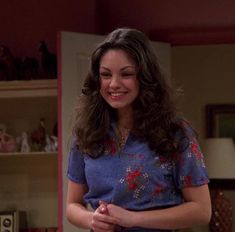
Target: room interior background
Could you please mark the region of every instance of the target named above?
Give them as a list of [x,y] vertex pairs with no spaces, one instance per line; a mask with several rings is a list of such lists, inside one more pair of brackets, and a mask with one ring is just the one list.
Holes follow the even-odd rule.
[[[202,141],[205,136],[205,104],[235,103],[235,77],[234,61],[235,57],[235,18],[234,14],[235,6],[234,1],[216,2],[205,1],[201,3],[197,1],[175,1],[168,2],[151,0],[147,1],[135,0],[112,1],[104,0],[71,0],[65,1],[61,0],[45,1],[32,0],[18,1],[11,0],[1,2],[0,15],[0,44],[7,45],[15,57],[23,57],[27,56],[40,58],[39,47],[40,40],[46,41],[49,49],[56,54],[57,50],[57,32],[61,30],[97,34],[105,34],[119,26],[126,26],[135,27],[145,32],[152,40],[172,43],[171,69],[173,83],[183,89],[183,94],[178,101],[183,113],[192,123],[199,132]],[[227,195],[235,208],[235,200],[234,191],[225,191]],[[235,215],[232,222],[235,224]],[[199,231],[208,230],[205,228]]]

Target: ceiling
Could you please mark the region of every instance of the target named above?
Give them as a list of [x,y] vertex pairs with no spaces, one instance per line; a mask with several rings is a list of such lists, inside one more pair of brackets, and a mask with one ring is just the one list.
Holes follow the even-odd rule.
[[169,42],[173,45],[191,45],[210,44],[231,43],[235,43],[235,0],[205,0],[201,1],[189,0],[120,0],[116,1],[106,0],[99,0],[98,2],[97,9],[99,13],[99,19],[103,34],[117,27],[124,26],[134,27],[143,31],[153,40]]

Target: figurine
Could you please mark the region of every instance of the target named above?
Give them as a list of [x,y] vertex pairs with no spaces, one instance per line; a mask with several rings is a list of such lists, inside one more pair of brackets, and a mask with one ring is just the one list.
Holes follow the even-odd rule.
[[39,51],[41,52],[41,62],[43,74],[46,76],[44,77],[49,79],[52,78],[56,78],[57,76],[57,62],[56,55],[50,52],[47,47],[46,43],[44,41],[40,41]]
[[46,142],[45,151],[48,152],[56,152],[57,150],[58,145],[57,142],[57,137],[53,136],[51,136],[47,134],[46,137]]
[[58,137],[58,122],[56,121],[55,125],[54,123],[53,132],[53,136]]
[[16,150],[16,142],[13,136],[9,134],[6,133],[6,126],[3,124],[1,124],[0,127],[0,152],[15,152]]
[[6,81],[7,79],[8,74],[6,73],[8,72],[7,69],[6,65],[4,64],[5,63],[0,60],[0,81]]
[[58,138],[57,137],[52,135],[51,138],[53,142],[53,150],[54,152],[58,150]]
[[26,56],[23,61],[22,64],[22,79],[25,80],[38,79],[38,77],[39,63],[37,59],[32,57],[28,57]]
[[43,151],[46,145],[46,136],[45,123],[45,119],[43,118],[41,118],[39,123],[39,127],[34,131],[33,132],[31,136],[32,146],[32,150],[35,151]]
[[10,50],[7,46],[3,45],[0,45],[0,80],[10,81],[11,80],[16,80],[17,78],[18,72],[16,64],[15,59]]
[[31,149],[30,148],[28,141],[28,134],[26,132],[22,132],[21,141],[21,143],[20,152],[24,152],[25,153],[30,152]]
[[46,142],[45,151],[48,152],[52,152],[52,148],[53,150],[52,145],[53,145],[51,140],[48,134],[46,136]]

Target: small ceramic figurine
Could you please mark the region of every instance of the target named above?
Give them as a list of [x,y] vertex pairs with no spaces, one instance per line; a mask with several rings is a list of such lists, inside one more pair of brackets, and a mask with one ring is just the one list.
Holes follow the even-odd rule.
[[29,152],[30,152],[31,149],[30,148],[28,141],[28,134],[26,132],[22,132],[21,141],[21,146],[20,151],[22,152],[26,152],[24,153]]
[[48,152],[52,152],[53,146],[52,148],[53,145],[49,135],[47,133],[46,135],[46,142],[45,151]]
[[35,151],[43,151],[46,145],[46,134],[45,123],[45,119],[43,118],[41,118],[39,124],[38,128],[35,130],[33,132],[31,136],[32,146],[32,150]]
[[16,142],[13,136],[9,134],[6,133],[6,126],[3,124],[1,124],[0,127],[0,152],[15,152],[16,150]]
[[46,142],[45,151],[48,152],[53,152],[57,151],[57,138],[55,136],[51,136],[47,134],[46,137]]
[[58,150],[58,138],[57,137],[52,135],[51,138],[53,142],[53,150],[54,152]]

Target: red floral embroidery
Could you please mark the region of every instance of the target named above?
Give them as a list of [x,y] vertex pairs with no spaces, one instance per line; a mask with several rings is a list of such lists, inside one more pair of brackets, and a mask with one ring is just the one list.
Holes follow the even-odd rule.
[[133,159],[131,158],[136,159],[143,159],[144,158],[144,154],[136,154],[132,153],[134,154],[130,153],[125,154],[129,157],[127,158],[129,158]]
[[136,170],[132,172],[129,172],[126,178],[128,184],[128,188],[132,190],[135,190],[137,187],[137,178],[142,175],[141,174],[140,170]]
[[159,156],[159,160],[161,164],[166,163],[168,161],[166,157],[162,156]]
[[184,184],[185,187],[189,187],[192,186],[192,176],[188,175],[189,176],[183,176],[183,180]]
[[202,158],[202,154],[199,149],[198,144],[196,142],[192,142],[191,147],[191,149],[192,153],[196,155],[198,161],[200,161]]
[[129,189],[134,190],[137,188],[137,184],[133,182],[129,182],[128,185]]
[[117,151],[116,143],[114,139],[112,138],[105,141],[105,146],[106,150],[105,148],[106,151],[112,153],[110,154],[115,155]]
[[164,188],[161,186],[156,186],[154,193],[154,194],[158,196],[159,195],[164,191]]
[[203,160],[202,159],[202,153],[199,151],[197,151],[196,156],[199,161]]
[[195,153],[198,151],[198,147],[196,143],[194,142],[192,142],[191,147],[192,152]]
[[171,156],[174,163],[177,163],[179,165],[183,165],[184,164],[184,160],[182,158],[182,154],[178,152],[174,152]]
[[149,177],[148,173],[145,172],[144,174],[142,171],[143,167],[141,166],[135,167],[132,171],[132,167],[130,166],[128,166],[126,170],[126,174],[124,178],[121,178],[119,181],[122,185],[124,182],[127,187],[127,191],[133,192],[133,198],[137,199],[138,198],[139,198],[142,192],[144,192]]

